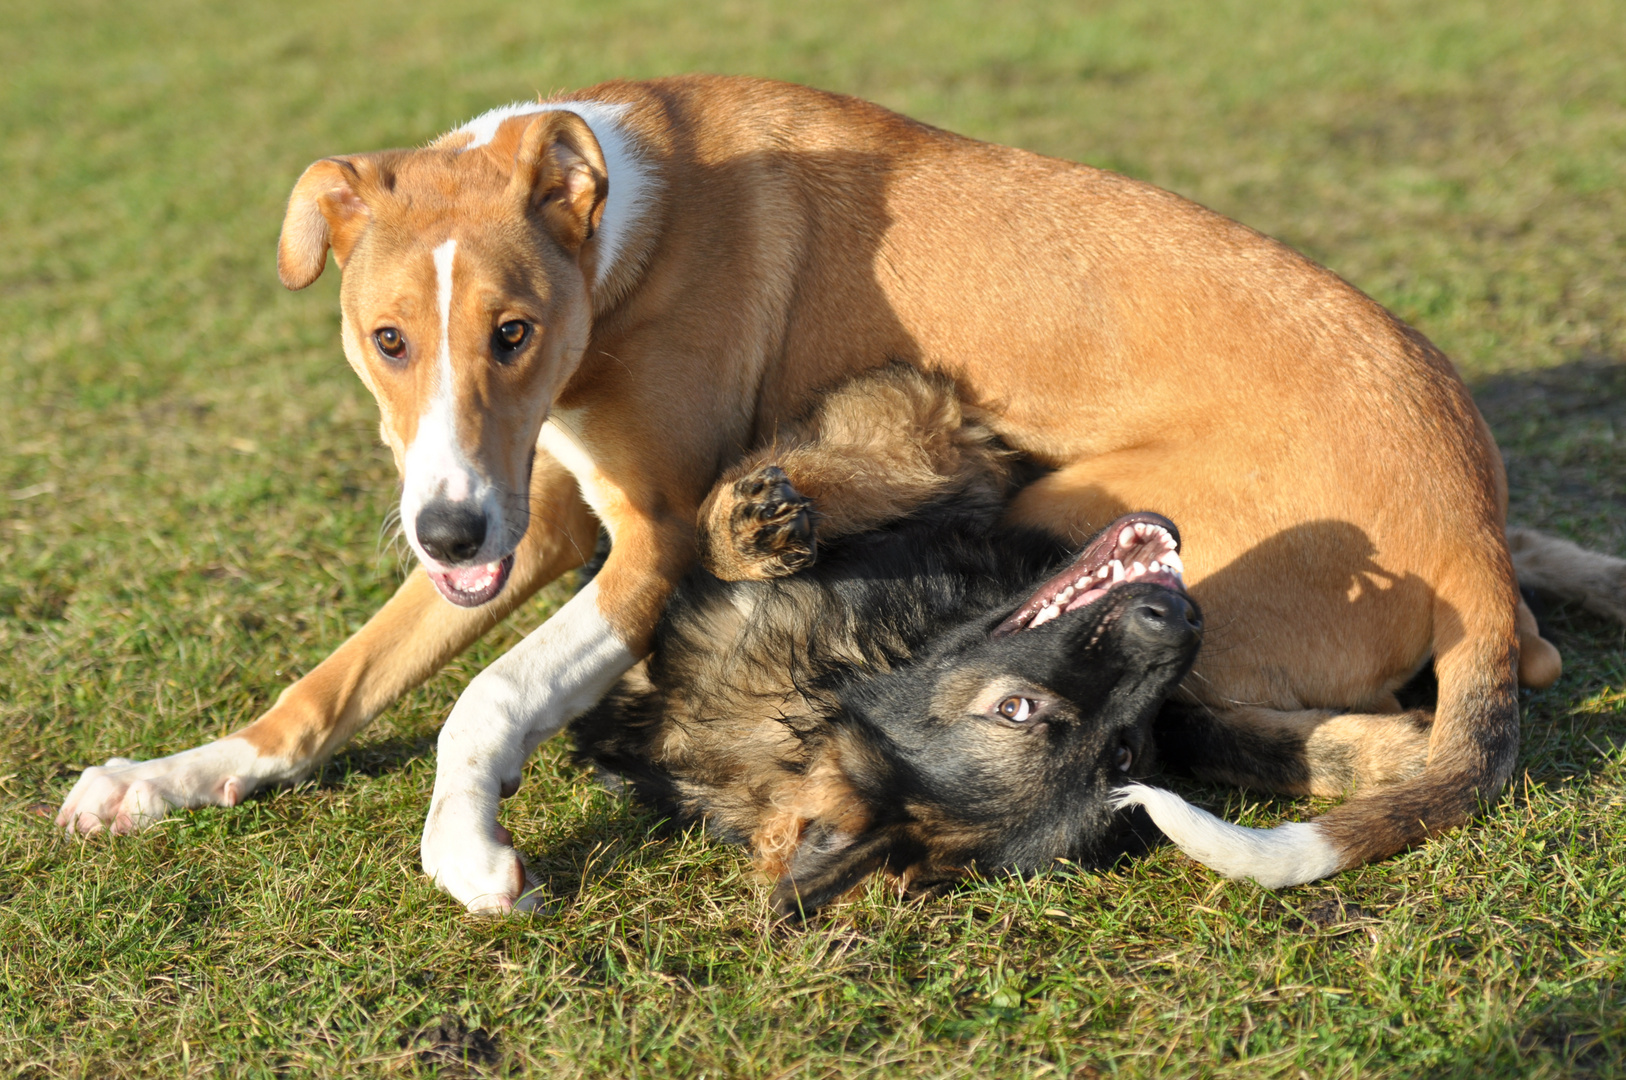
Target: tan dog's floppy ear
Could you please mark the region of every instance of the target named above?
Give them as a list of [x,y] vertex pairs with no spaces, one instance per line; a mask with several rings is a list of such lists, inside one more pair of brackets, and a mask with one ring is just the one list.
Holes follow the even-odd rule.
[[576,251],[598,229],[609,188],[608,173],[600,146],[586,123],[577,114],[562,110],[551,110],[538,114],[526,128],[515,154],[515,167],[509,190],[511,196],[542,215],[551,232],[567,250]]
[[279,242],[278,271],[282,283],[290,290],[304,289],[322,274],[330,246],[341,269],[371,214],[360,192],[370,186],[362,170],[367,166],[362,159],[330,158],[319,160],[308,167],[297,182],[290,197]]

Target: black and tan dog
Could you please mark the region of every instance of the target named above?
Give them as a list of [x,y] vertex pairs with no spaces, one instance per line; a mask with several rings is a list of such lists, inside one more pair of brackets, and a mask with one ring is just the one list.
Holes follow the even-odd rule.
[[[301,778],[379,712],[590,551],[601,522],[615,546],[596,582],[471,683],[446,721],[421,849],[425,871],[472,910],[509,910],[525,891],[524,867],[497,817],[531,750],[592,704],[647,651],[671,589],[695,561],[695,514],[722,471],[827,388],[888,357],[950,377],[1009,445],[1050,470],[1015,499],[1012,520],[1081,540],[1127,511],[1155,506],[1182,524],[1188,586],[1207,615],[1209,643],[1185,687],[1238,736],[1297,741],[1309,790],[1336,794],[1367,779],[1364,762],[1421,763],[1379,794],[1356,796],[1315,821],[1243,849],[1230,870],[1275,883],[1308,880],[1391,853],[1462,821],[1511,774],[1518,743],[1517,683],[1550,683],[1560,663],[1520,601],[1505,533],[1506,482],[1494,443],[1448,360],[1428,341],[1339,278],[1275,242],[1165,191],[1107,172],[955,136],[855,99],[762,80],[694,76],[601,87],[495,110],[421,148],[322,158],[304,172],[289,199],[277,259],[283,283],[301,289],[338,262],[344,353],[381,406],[381,431],[403,475],[403,531],[424,565],[368,624],[240,732],[164,758],[87,769],[57,817],[69,830],[126,832],[180,807],[234,803],[256,789]],[[1438,709],[1402,711],[1394,693],[1432,656],[1440,687]]]
[[[1127,514],[1070,558],[1053,535],[1001,524],[1011,463],[984,423],[960,421],[951,385],[898,365],[855,380],[826,397],[810,417],[737,469],[745,475],[718,485],[700,532],[709,565],[737,582],[698,569],[681,582],[654,637],[654,652],[571,728],[579,756],[628,781],[637,795],[680,825],[696,822],[750,848],[759,866],[778,880],[771,902],[781,912],[810,912],[882,870],[912,895],[935,890],[971,870],[1032,872],[1065,860],[1089,865],[1123,848],[1126,821],[1113,800],[1129,776],[1146,774],[1153,760],[1152,721],[1197,654],[1201,619],[1183,591],[1175,525],[1151,513]],[[800,487],[827,491],[816,504],[799,493]]]

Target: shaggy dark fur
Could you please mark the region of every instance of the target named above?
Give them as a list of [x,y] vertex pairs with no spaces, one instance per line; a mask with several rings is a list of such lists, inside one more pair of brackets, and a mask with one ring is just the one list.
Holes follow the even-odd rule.
[[[1200,642],[1200,619],[1174,574],[1152,563],[1179,541],[1171,523],[1145,513],[1116,522],[1074,559],[1050,536],[1002,527],[998,456],[972,454],[920,505],[885,527],[822,544],[811,566],[779,579],[726,582],[698,569],[671,599],[651,656],[571,727],[580,757],[626,779],[637,796],[682,825],[702,820],[722,836],[750,846],[760,866],[778,879],[771,902],[781,913],[809,912],[839,897],[879,870],[895,876],[907,893],[933,891],[969,870],[1033,872],[1062,860],[1095,863],[1122,846],[1125,818],[1111,807],[1114,787],[1151,767],[1151,725],[1164,698],[1187,672]],[[1144,580],[1119,584],[1078,610],[1046,609],[1058,593],[1117,557],[1154,568]],[[764,529],[785,530],[785,500],[799,500],[796,479],[762,467],[761,484],[728,480],[742,501],[764,500]],[[1138,521],[1149,538],[1118,541]],[[800,449],[817,448],[818,425]]]

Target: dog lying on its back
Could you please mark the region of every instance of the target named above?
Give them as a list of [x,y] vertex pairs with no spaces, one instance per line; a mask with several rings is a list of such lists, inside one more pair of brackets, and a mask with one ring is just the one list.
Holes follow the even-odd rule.
[[681,825],[699,821],[751,849],[760,867],[778,879],[771,902],[780,913],[811,912],[883,870],[911,894],[935,890],[969,871],[1035,871],[1063,859],[1096,863],[1122,847],[1127,827],[1112,798],[1124,782],[1151,767],[1151,725],[1166,696],[1188,671],[1199,647],[1201,618],[1183,591],[1175,525],[1150,512],[1124,516],[1073,557],[1051,535],[999,525],[1012,481],[1012,461],[977,417],[963,415],[950,384],[895,365],[860,377],[824,398],[809,419],[723,478],[702,510],[701,547],[707,566],[682,582],[657,630],[653,654],[571,727],[580,757],[626,779],[637,795]]

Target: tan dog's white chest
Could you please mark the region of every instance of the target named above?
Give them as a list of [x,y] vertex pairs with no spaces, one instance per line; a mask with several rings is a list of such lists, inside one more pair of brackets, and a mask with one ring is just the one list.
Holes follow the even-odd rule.
[[581,494],[601,523],[613,533],[612,519],[608,512],[611,501],[611,485],[595,463],[581,435],[585,422],[583,410],[555,408],[542,426],[538,439],[538,448],[547,452],[569,471],[576,480]]

